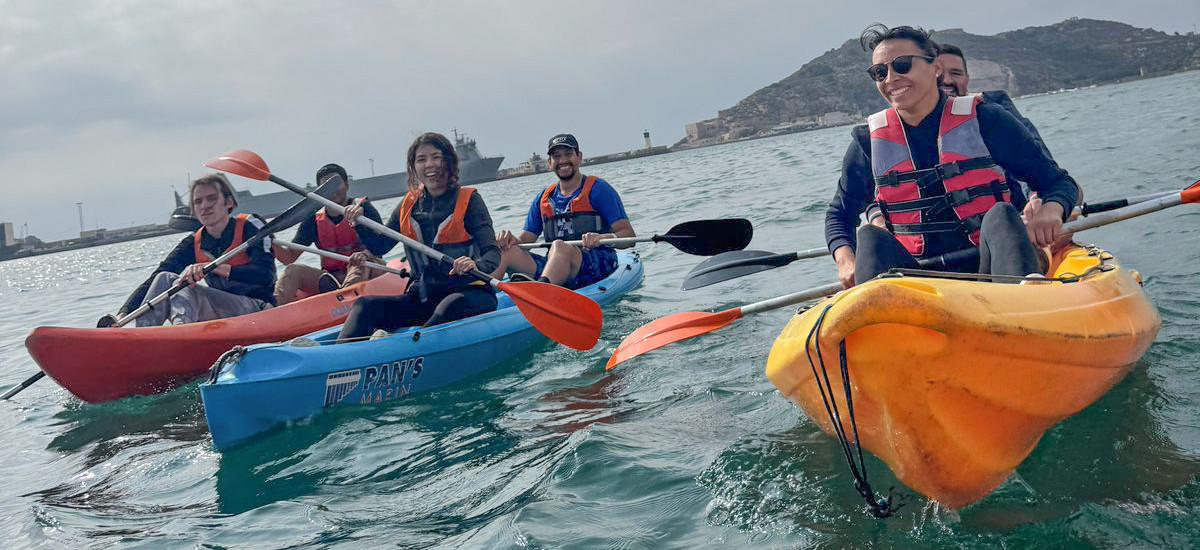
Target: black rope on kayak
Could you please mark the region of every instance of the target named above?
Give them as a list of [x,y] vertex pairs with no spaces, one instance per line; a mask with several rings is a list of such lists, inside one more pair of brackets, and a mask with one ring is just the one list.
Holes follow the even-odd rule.
[[[809,333],[806,340],[806,353],[820,394],[834,431],[855,481],[854,485],[856,490],[865,500],[872,515],[881,519],[893,516],[904,504],[894,505],[893,493],[894,487],[889,489],[887,497],[878,497],[869,482],[866,466],[855,417],[847,357],[845,338],[839,342],[839,360],[847,411],[853,432],[854,442],[852,447],[841,420],[841,412],[834,394],[821,349],[820,332],[827,314],[834,304],[828,304],[821,312]],[[814,361],[812,349],[816,348],[816,361]],[[816,369],[820,363],[820,374]]]
[[215,361],[210,370],[209,383],[215,383],[219,375],[225,364],[229,362],[238,362],[246,350],[244,346],[238,345],[225,352]]

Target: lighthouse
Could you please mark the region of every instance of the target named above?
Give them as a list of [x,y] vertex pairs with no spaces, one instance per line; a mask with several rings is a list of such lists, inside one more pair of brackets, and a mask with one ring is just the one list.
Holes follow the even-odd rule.
[[645,148],[648,152],[652,150],[652,145],[650,137],[650,134],[648,130],[644,130],[643,135],[645,142]]

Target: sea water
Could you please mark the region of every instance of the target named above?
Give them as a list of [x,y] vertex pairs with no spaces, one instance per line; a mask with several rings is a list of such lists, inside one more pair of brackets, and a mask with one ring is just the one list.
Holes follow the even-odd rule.
[[[340,409],[273,432],[223,454],[212,449],[196,382],[162,395],[134,397],[101,404],[84,404],[47,378],[0,406],[0,542],[4,548],[251,548],[325,547],[364,548],[1196,548],[1200,541],[1200,209],[1186,206],[1081,234],[1079,241],[1099,243],[1145,276],[1145,289],[1164,318],[1157,340],[1127,378],[1091,406],[1050,429],[1013,476],[982,501],[955,512],[926,500],[900,485],[881,462],[867,458],[874,486],[895,486],[907,503],[895,517],[878,521],[865,512],[838,446],[773,387],[763,374],[767,352],[794,308],[746,317],[721,330],[646,354],[607,374],[603,364],[621,337],[652,319],[677,311],[722,309],[833,281],[836,272],[829,258],[814,259],[691,292],[678,290],[684,274],[700,260],[664,244],[638,246],[647,270],[644,284],[606,312],[604,333],[594,350],[582,352],[548,344],[449,388],[384,404]],[[692,218],[748,217],[756,227],[752,249],[785,252],[824,245],[823,219],[849,138],[849,126],[700,149],[585,168],[618,188],[636,231],[650,235]],[[1181,188],[1200,177],[1200,71],[1024,99],[1016,104],[1037,125],[1056,158],[1096,201]],[[181,236],[164,237],[0,263],[0,390],[38,371],[22,341],[36,325],[90,326],[146,277]],[[549,180],[539,175],[478,185],[499,229],[519,229],[530,202]],[[257,193],[275,191],[267,183],[242,181]],[[587,144],[586,127],[573,130]],[[397,135],[397,155],[407,145]]]

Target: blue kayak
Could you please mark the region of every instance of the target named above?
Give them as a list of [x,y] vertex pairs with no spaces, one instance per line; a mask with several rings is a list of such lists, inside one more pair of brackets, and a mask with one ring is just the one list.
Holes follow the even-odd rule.
[[[260,344],[229,350],[214,366],[210,379],[199,387],[215,449],[225,449],[279,425],[309,417],[327,408],[387,401],[448,385],[522,353],[547,339],[529,323],[507,295],[500,292],[496,311],[431,327],[410,327],[379,339],[333,344],[341,326],[314,332],[306,337],[320,344],[303,347],[288,343]],[[603,306],[612,303],[642,282],[643,266],[635,253],[619,251],[619,268],[606,279],[577,290]]]

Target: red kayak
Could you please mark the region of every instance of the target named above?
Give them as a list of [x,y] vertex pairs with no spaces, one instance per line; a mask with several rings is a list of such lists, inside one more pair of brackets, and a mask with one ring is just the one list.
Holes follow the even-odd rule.
[[[361,296],[402,294],[408,283],[408,278],[390,273],[332,292],[312,296],[278,307],[237,317],[180,325],[131,328],[88,328],[44,326],[35,328],[25,341],[26,348],[43,371],[76,396],[86,401],[97,402],[138,394],[158,393],[187,382],[205,373],[220,355],[234,346],[286,340],[343,322],[355,300]],[[389,266],[400,268],[405,264],[399,260],[391,260]]]

